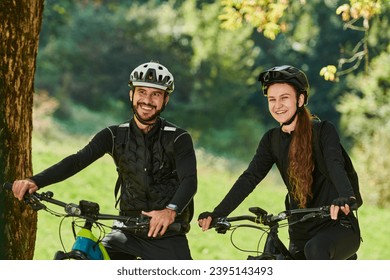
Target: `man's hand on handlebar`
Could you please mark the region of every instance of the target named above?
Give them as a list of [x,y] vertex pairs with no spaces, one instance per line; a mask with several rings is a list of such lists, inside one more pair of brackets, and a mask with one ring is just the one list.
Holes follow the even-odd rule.
[[22,180],[15,180],[13,184],[12,189],[14,196],[21,201],[26,193],[32,194],[38,190],[38,186],[35,183],[35,182],[29,179],[24,179]]
[[142,211],[142,214],[152,218],[151,219],[149,223],[149,228],[148,237],[152,237],[156,238],[159,235],[163,236],[167,230],[169,225],[170,225],[174,222],[176,215],[176,211],[169,209],[164,209],[162,210],[155,210],[148,212]]

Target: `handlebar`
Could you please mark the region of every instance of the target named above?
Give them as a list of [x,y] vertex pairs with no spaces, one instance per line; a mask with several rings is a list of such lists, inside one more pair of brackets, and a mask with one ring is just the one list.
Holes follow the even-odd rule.
[[[54,193],[50,191],[39,193],[35,192],[31,194],[26,193],[24,196],[24,202],[30,205],[34,211],[44,210],[48,210],[47,206],[41,201],[44,201],[59,206],[63,208],[66,216],[82,218],[95,224],[99,220],[115,220],[123,222],[125,226],[120,228],[122,230],[137,230],[142,229],[144,230],[149,228],[149,217],[142,215],[136,217],[120,216],[122,215],[104,214],[100,213],[99,204],[95,202],[80,199],[79,204],[71,203],[67,203],[53,198]],[[177,232],[183,231],[183,225],[178,222],[173,222],[167,229]],[[12,183],[5,182],[2,187],[7,190],[12,190]]]
[[227,217],[220,217],[214,220],[211,226],[219,233],[225,234],[232,226],[231,222],[242,221],[250,221],[256,224],[260,224],[272,227],[282,221],[287,219],[292,216],[303,215],[303,216],[295,222],[303,222],[312,218],[321,217],[321,218],[330,216],[330,206],[324,206],[315,208],[296,209],[283,211],[276,215],[272,214],[268,214],[265,210],[259,207],[252,207],[248,210],[255,215],[246,215]]

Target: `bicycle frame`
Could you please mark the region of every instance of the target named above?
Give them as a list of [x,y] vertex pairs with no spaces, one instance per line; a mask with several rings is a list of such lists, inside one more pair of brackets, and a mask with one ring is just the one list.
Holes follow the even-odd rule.
[[101,242],[95,236],[89,228],[85,226],[85,227],[81,228],[79,232],[77,233],[76,238],[71,251],[78,251],[85,254],[86,258],[92,260],[109,260],[110,258],[105,248]]
[[258,256],[248,256],[247,260],[293,260],[293,257],[280,238],[278,234],[279,230],[279,223],[273,223],[273,225],[270,225],[270,231],[268,232],[266,240],[264,246],[263,253]]

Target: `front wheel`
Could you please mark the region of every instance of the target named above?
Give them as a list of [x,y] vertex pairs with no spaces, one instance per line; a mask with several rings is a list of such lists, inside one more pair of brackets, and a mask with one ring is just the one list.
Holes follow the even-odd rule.
[[78,250],[73,250],[69,252],[58,251],[55,253],[54,260],[88,260],[88,258],[85,253]]

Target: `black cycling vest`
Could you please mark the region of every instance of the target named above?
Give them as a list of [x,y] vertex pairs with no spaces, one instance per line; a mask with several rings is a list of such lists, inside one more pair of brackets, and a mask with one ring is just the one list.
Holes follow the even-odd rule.
[[119,176],[117,183],[116,190],[121,211],[128,211],[143,210],[147,211],[164,209],[169,203],[176,191],[180,183],[176,171],[174,156],[174,141],[177,136],[187,132],[164,120],[160,119],[147,135],[141,132],[133,121],[127,122],[118,126],[117,133],[115,139],[113,156],[117,166]]

